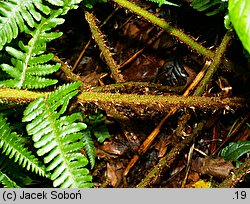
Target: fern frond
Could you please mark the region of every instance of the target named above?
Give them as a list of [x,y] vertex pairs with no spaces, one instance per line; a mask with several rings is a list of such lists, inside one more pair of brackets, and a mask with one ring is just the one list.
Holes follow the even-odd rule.
[[0,170],[11,178],[11,180],[15,181],[16,184],[21,187],[27,187],[31,185],[36,183],[36,181],[31,178],[30,175],[34,175],[34,178],[38,178],[35,176],[37,175],[31,174],[25,168],[21,168],[23,167],[15,164],[13,157],[12,159],[8,158],[9,157],[2,153],[0,153]]
[[[20,32],[26,31],[26,29],[36,27],[36,22],[41,21],[43,14],[48,15],[53,11],[50,7],[44,4],[42,0],[12,0],[10,1],[0,1],[0,50],[2,50],[3,46],[7,43],[11,42],[11,40],[17,37]],[[78,4],[83,0],[45,0],[55,6],[61,7],[63,10],[62,14],[67,14],[68,10],[77,8],[77,4]]]
[[206,15],[209,16],[215,15],[221,11],[225,10],[227,7],[227,2],[226,2],[222,0],[193,0],[191,4],[192,7],[197,10],[201,12],[206,11]]
[[2,50],[3,46],[7,43],[11,42],[12,40],[18,36],[19,32],[21,32],[27,29],[27,25],[28,26],[32,28],[35,27],[35,21],[40,21],[41,19],[41,13],[48,15],[50,13],[50,9],[49,7],[42,4],[42,0],[21,0],[23,1],[17,0],[13,0],[9,1],[0,1],[0,15],[1,13],[0,20],[0,50]]
[[[46,64],[53,58],[53,54],[44,54],[46,51],[46,43],[51,41],[61,36],[62,32],[51,32],[51,29],[64,22],[64,19],[58,17],[67,13],[71,9],[77,8],[77,7],[81,0],[64,0],[66,1],[58,0],[54,1],[46,0],[51,4],[59,7],[52,9],[48,6],[43,5],[43,0],[27,0],[23,1],[19,0],[14,0],[6,2],[0,2],[0,50],[6,43],[11,42],[12,39],[17,37],[18,33],[23,31],[31,36],[31,38],[26,46],[21,40],[18,44],[18,48],[7,46],[6,50],[12,57],[11,64],[2,64],[1,67],[11,78],[4,81],[0,82],[0,86],[6,86],[12,88],[43,88],[57,83],[57,80],[53,79],[48,79],[40,76],[45,76],[55,72],[60,68],[60,63],[54,64]],[[12,11],[14,6],[16,12]]]
[[93,114],[89,116],[90,123],[92,124],[91,131],[97,139],[99,143],[103,143],[105,139],[109,138],[110,136],[107,126],[105,124],[105,119],[103,114]]
[[16,132],[11,132],[11,129],[9,125],[4,118],[2,114],[0,114],[0,148],[3,150],[1,151],[10,158],[13,158],[15,162],[16,162],[24,168],[33,172],[34,172],[39,175],[43,176],[47,176],[45,170],[45,166],[39,162],[37,158],[26,148],[25,148],[23,144],[24,140],[19,136],[18,136]]
[[85,150],[89,158],[90,164],[92,169],[95,165],[95,159],[96,153],[95,151],[93,139],[92,139],[90,130],[89,129],[85,129],[87,130],[83,131],[83,136],[82,138],[84,146],[84,150]]
[[9,188],[21,188],[14,182],[16,181],[14,181],[4,173],[1,171],[1,168],[0,171],[0,182],[4,187]]
[[[50,18],[41,17],[41,23],[37,25],[35,30],[26,30],[32,37],[26,46],[21,40],[19,43],[19,49],[7,46],[6,51],[13,57],[11,61],[12,65],[4,64],[1,65],[1,68],[13,78],[5,81],[0,82],[0,86],[6,86],[19,89],[28,87],[29,88],[42,88],[57,83],[57,80],[42,78],[38,76],[51,74],[56,71],[60,68],[60,64],[58,63],[54,65],[45,64],[53,58],[53,54],[43,54],[46,50],[46,43],[61,36],[63,33],[56,33],[52,32],[48,33],[49,30],[53,28],[57,25],[62,23],[65,21],[62,19],[57,17],[61,14],[62,10],[59,10],[49,17]],[[39,83],[34,83],[35,81],[39,81]],[[44,69],[46,66],[46,70]]]
[[78,93],[77,89],[80,85],[80,83],[71,83],[73,84],[64,85],[59,88],[44,98],[40,98],[30,104],[24,112],[23,122],[30,122],[27,126],[27,131],[29,135],[31,135],[34,142],[34,146],[38,149],[36,153],[40,156],[44,156],[44,163],[49,164],[46,171],[52,171],[51,178],[55,187],[59,186],[64,187],[89,187],[93,186],[91,182],[92,178],[89,174],[89,170],[84,167],[88,164],[88,160],[84,155],[80,153],[80,149],[84,147],[82,139],[82,130],[86,129],[87,125],[80,121],[83,119],[81,113],[77,113],[67,116],[60,116],[65,112],[70,99]]

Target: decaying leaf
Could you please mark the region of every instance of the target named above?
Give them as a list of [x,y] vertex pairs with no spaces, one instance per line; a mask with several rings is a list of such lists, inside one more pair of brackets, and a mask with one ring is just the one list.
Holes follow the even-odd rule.
[[214,158],[206,157],[204,158],[198,158],[193,161],[191,169],[199,173],[204,174],[210,175],[222,179],[227,177],[234,168],[234,166],[229,162],[225,161],[225,159],[220,157],[218,158]]
[[203,174],[206,174],[211,175],[218,178],[226,178],[234,168],[234,166],[229,162],[225,161],[225,159],[223,158],[213,158],[207,157],[205,158],[204,159],[202,163],[201,170],[202,175]]
[[118,163],[112,162],[108,163],[107,164],[107,174],[108,180],[109,180],[111,185],[114,187],[118,187],[120,184],[122,180],[123,176],[124,167],[122,162],[116,162]]
[[113,142],[105,142],[101,145],[99,145],[99,149],[100,149],[110,154],[116,155],[120,155],[120,156],[125,154],[128,150],[128,147],[124,145]]

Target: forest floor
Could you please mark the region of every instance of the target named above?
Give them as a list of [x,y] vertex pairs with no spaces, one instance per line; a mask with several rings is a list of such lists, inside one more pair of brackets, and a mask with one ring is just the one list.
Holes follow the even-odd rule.
[[[247,162],[249,155],[244,154],[236,161],[227,162],[221,155],[221,150],[226,147],[232,142],[245,141],[249,140],[249,105],[250,64],[245,58],[240,41],[234,35],[224,55],[236,68],[227,67],[224,63],[220,63],[215,74],[205,87],[200,101],[191,97],[187,102],[185,92],[206,64],[212,63],[208,58],[198,54],[180,41],[150,22],[121,7],[111,2],[104,4],[98,4],[90,12],[94,14],[99,21],[97,24],[102,33],[108,50],[112,53],[112,57],[119,67],[122,84],[111,77],[109,68],[99,47],[93,39],[82,9],[74,10],[67,14],[66,22],[57,29],[64,32],[63,36],[49,45],[50,49],[57,55],[86,86],[86,90],[90,91],[98,87],[100,94],[119,93],[127,97],[127,101],[117,102],[111,99],[107,102],[92,101],[81,104],[77,107],[85,114],[99,113],[103,114],[111,137],[102,144],[95,142],[97,155],[96,164],[92,172],[95,187],[207,187],[220,187],[224,185],[240,187],[249,187],[250,176],[245,169],[238,180],[233,182],[230,176],[237,171],[237,164]],[[191,8],[188,4],[184,4],[180,7],[168,6],[159,7],[155,4],[143,1],[135,1],[138,5],[180,29],[205,47],[213,51],[219,46],[226,31],[223,22],[223,15],[208,16]],[[69,80],[68,75],[61,71],[57,73],[62,83]],[[137,104],[129,102],[131,95],[139,96]],[[168,97],[174,102],[160,101],[161,97]],[[148,96],[150,102],[144,103],[139,100],[146,100]],[[195,92],[190,90],[190,96]],[[240,104],[239,99],[245,101]],[[152,140],[147,139],[149,135]]]

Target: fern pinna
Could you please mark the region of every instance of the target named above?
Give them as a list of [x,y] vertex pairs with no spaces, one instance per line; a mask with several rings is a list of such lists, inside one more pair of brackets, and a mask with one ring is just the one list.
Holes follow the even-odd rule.
[[77,88],[81,85],[77,82],[71,84],[62,86],[44,98],[40,98],[30,103],[24,112],[23,122],[30,122],[27,126],[27,131],[29,135],[31,135],[34,142],[34,146],[38,149],[36,153],[40,156],[44,156],[44,163],[49,164],[46,171],[52,171],[51,178],[55,187],[59,186],[64,187],[91,187],[92,183],[91,182],[92,178],[89,174],[89,170],[84,167],[88,164],[88,160],[79,150],[85,146],[82,137],[85,135],[81,132],[88,126],[81,121],[83,120],[81,113],[74,113],[68,116],[62,116],[65,112],[70,99],[75,96],[78,92]]
[[56,71],[60,68],[60,64],[47,64],[53,58],[53,54],[45,54],[46,50],[46,43],[61,36],[62,32],[51,32],[51,29],[64,22],[64,19],[58,17],[64,15],[69,10],[77,7],[81,0],[56,0],[58,1],[46,0],[51,6],[45,5],[42,0],[13,0],[9,1],[0,1],[0,50],[8,43],[15,39],[21,31],[28,35],[30,39],[26,45],[24,41],[19,41],[18,46],[6,46],[5,50],[12,56],[11,65],[8,63],[1,64],[1,67],[11,78],[0,82],[0,86],[4,86],[21,89],[22,88],[42,88],[57,83],[57,79],[50,79],[43,77]]
[[39,162],[37,158],[23,145],[24,141],[24,139],[19,136],[16,132],[11,132],[11,128],[1,113],[0,115],[0,151],[2,148],[2,152],[10,158],[13,158],[15,162],[16,162],[24,168],[33,172],[34,172],[39,175],[44,176],[48,176],[45,170],[45,166]]

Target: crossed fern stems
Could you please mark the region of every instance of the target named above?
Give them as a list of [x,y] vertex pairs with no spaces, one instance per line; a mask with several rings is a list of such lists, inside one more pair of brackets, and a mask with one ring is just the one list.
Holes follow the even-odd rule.
[[[126,0],[112,0],[117,4],[146,19],[153,24],[158,26],[184,43],[191,49],[202,55],[207,59],[202,70],[198,74],[191,85],[186,89],[182,96],[161,96],[147,95],[147,96],[131,94],[122,94],[103,93],[97,88],[90,89],[80,80],[78,76],[74,74],[70,68],[55,56],[52,60],[57,63],[53,68],[55,72],[58,68],[58,64],[62,64],[61,68],[69,78],[70,80],[81,84],[80,93],[77,98],[78,102],[83,103],[93,102],[108,112],[111,112],[112,106],[109,107],[105,104],[118,104],[131,105],[131,107],[145,107],[151,106],[155,108],[155,104],[159,104],[158,109],[164,112],[169,111],[167,115],[162,119],[158,125],[141,145],[138,151],[138,155],[134,155],[124,172],[124,182],[126,185],[126,177],[141,155],[145,153],[159,133],[165,121],[177,111],[181,107],[186,106],[218,108],[224,109],[227,108],[235,109],[244,107],[247,108],[247,101],[242,98],[207,98],[201,96],[207,84],[216,72],[221,62],[227,63],[224,54],[232,39],[233,35],[233,31],[229,30],[225,35],[221,43],[214,52],[204,47],[191,37],[180,30],[169,25],[166,21],[159,18],[153,14]],[[106,44],[104,37],[100,29],[97,25],[97,20],[94,15],[85,10],[85,17],[88,23],[94,39],[98,45],[111,72],[111,76],[115,81],[117,86],[123,85],[125,81],[120,71],[120,66],[115,63],[109,48]],[[194,131],[193,135],[185,139],[173,149],[164,157],[157,164],[137,187],[143,187],[147,186],[152,182],[153,178],[159,176],[166,167],[171,165],[181,150],[192,142],[202,129],[205,124],[202,120]],[[24,90],[2,88],[0,91],[0,102],[9,106],[14,106],[18,104],[25,104],[42,97],[47,97],[49,93],[40,93]],[[59,172],[53,174],[53,179],[57,186],[61,184],[64,186],[69,186],[80,181],[73,181],[69,179],[67,182],[62,182]],[[20,57],[21,54],[14,49],[8,48],[7,51],[15,57]],[[58,118],[65,126],[71,122],[72,118],[68,117],[66,118]],[[91,179],[87,177],[88,171],[82,174],[85,178],[86,183],[79,186],[92,186],[88,183]],[[25,72],[22,79],[15,87],[23,88]],[[52,59],[51,54],[41,59],[46,62]],[[41,78],[40,82],[49,85],[54,84],[55,81],[44,82]],[[65,103],[61,101],[62,108],[64,112],[68,102]],[[8,71],[12,69],[9,65],[4,65],[3,68]],[[34,108],[25,112],[33,115]],[[41,47],[42,50],[37,50],[36,54],[46,51]],[[52,34],[51,36],[53,39],[59,36],[58,34]],[[36,116],[31,116],[26,120],[33,120]],[[54,163],[48,170],[56,168]],[[47,108],[46,100],[42,101],[38,103],[44,103]],[[57,17],[61,12],[53,14]],[[58,18],[57,23],[63,23]],[[25,45],[19,46],[25,50]],[[79,155],[74,158],[79,161]],[[30,35],[35,36],[33,30]],[[39,151],[42,156],[45,152]],[[15,65],[20,66],[16,60]],[[72,98],[75,93],[66,100]],[[41,142],[36,146],[42,146]],[[38,143],[40,138],[35,139]],[[143,84],[138,83],[138,87]],[[188,95],[193,92],[193,96]],[[79,130],[84,128],[82,125]],[[63,175],[63,178],[69,178]],[[52,27],[56,26],[53,23]],[[79,115],[77,120],[80,120]],[[50,162],[49,157],[47,162]],[[31,85],[24,85],[28,87]],[[62,164],[67,166],[68,164]]]

